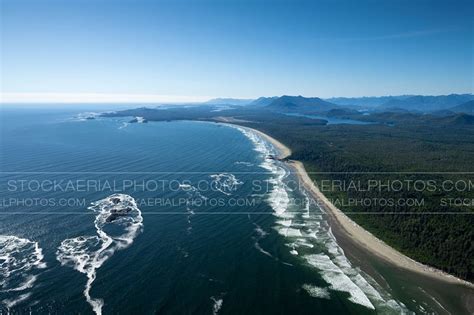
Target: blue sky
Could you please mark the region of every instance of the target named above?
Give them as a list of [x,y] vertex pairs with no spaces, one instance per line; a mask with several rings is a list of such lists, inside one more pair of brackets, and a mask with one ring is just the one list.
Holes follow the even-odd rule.
[[237,97],[246,98],[287,94],[325,97],[374,95],[467,93],[474,91],[474,52],[474,1],[397,0],[375,1],[357,0],[310,1],[117,1],[107,0],[45,1],[1,0],[1,91],[6,99],[31,95],[50,95],[60,99],[69,95],[88,95],[91,99],[103,97],[143,98],[166,95],[171,100],[200,100],[209,97]]

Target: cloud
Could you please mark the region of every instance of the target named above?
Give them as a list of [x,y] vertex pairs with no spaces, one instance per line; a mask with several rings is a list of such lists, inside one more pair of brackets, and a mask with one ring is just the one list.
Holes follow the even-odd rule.
[[150,94],[119,94],[97,93],[7,93],[0,93],[0,102],[3,103],[134,103],[138,102],[159,103],[191,103],[207,101],[213,97],[207,96],[190,96],[172,95]]

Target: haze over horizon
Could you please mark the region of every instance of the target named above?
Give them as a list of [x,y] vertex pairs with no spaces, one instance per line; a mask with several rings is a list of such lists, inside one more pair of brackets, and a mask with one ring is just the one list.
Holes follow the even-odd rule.
[[[319,98],[329,100],[339,98],[355,98],[353,99],[364,98],[392,97],[403,96],[418,96],[421,94],[379,95],[349,96],[334,96],[322,98],[316,95],[273,95],[269,96],[265,95],[253,98],[245,98],[221,96],[214,97],[204,96],[189,96],[167,95],[156,95],[150,94],[146,95],[134,94],[111,94],[89,93],[76,94],[60,93],[4,93],[0,95],[0,104],[56,104],[99,104],[103,103],[114,104],[136,104],[145,103],[169,105],[200,104],[221,100],[250,101],[256,100],[261,97],[301,96],[305,98]],[[474,93],[451,93],[445,95],[464,95],[468,94],[472,95]],[[442,95],[421,95],[424,96],[444,96]]]
[[413,94],[434,95],[473,93],[473,31],[472,16],[474,5],[471,1],[361,1],[273,2],[249,2],[231,1],[224,4],[201,1],[156,2],[146,1],[85,1],[78,3],[56,1],[2,0],[1,5],[1,95],[1,102],[200,102],[217,97],[250,98],[278,95],[298,95],[328,98]]

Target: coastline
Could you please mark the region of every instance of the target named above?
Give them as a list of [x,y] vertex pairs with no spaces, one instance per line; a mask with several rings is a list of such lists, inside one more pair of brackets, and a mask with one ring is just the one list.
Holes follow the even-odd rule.
[[270,142],[277,150],[277,158],[281,160],[288,158],[292,153],[292,151],[286,146],[277,140],[270,136],[258,130],[252,128],[246,127],[244,127],[251,130],[256,133],[268,142]]
[[297,176],[302,180],[304,185],[313,195],[316,199],[319,205],[330,215],[332,219],[336,221],[339,226],[352,240],[372,253],[398,267],[451,283],[462,284],[474,288],[473,284],[465,280],[456,277],[438,269],[420,263],[403,254],[387,244],[363,228],[351,219],[331,203],[323,193],[316,187],[306,171],[302,162],[296,161],[292,161],[288,163],[297,172]]
[[240,120],[229,117],[216,117],[217,122],[225,125],[236,126],[240,128],[247,129],[257,134],[275,147],[277,152],[277,159],[284,159],[290,156],[292,152],[289,148],[279,141],[268,135],[256,129],[250,127],[239,125],[239,123],[250,122],[248,121]]
[[[334,223],[331,227],[338,230],[353,242],[372,254],[397,267],[448,283],[459,284],[474,289],[474,284],[470,282],[456,277],[438,269],[420,263],[403,254],[390,246],[363,228],[351,219],[331,203],[323,193],[318,189],[309,176],[302,162],[291,160],[285,163],[296,172],[297,176],[308,190]],[[288,158],[291,154],[291,150],[282,143],[269,135],[250,127],[238,125],[241,127],[251,130],[272,144],[278,150],[278,159],[283,159]]]

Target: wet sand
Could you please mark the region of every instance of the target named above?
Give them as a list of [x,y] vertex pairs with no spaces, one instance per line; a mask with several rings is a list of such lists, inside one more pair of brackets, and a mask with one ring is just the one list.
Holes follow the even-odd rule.
[[[320,207],[325,211],[329,219],[333,233],[349,259],[372,277],[384,287],[400,296],[405,296],[404,300],[412,300],[415,305],[423,302],[429,305],[441,314],[474,314],[474,284],[451,275],[432,267],[424,265],[408,257],[391,247],[357,224],[331,203],[321,192],[311,179],[305,169],[303,163],[291,160],[286,163],[295,173]],[[249,128],[271,143],[279,152],[278,158],[283,159],[291,156],[291,150],[279,141],[260,131]],[[394,281],[399,285],[393,285]]]
[[290,161],[288,164],[296,171],[298,176],[305,186],[311,193],[320,206],[332,217],[332,221],[338,224],[338,228],[344,230],[353,240],[366,248],[375,254],[385,259],[399,267],[422,273],[428,276],[433,277],[452,283],[464,284],[474,288],[473,284],[448,274],[442,271],[422,264],[404,255],[388,245],[363,228],[352,220],[330,202],[319,190],[310,178],[301,162],[297,161]]

